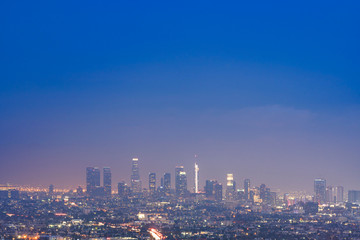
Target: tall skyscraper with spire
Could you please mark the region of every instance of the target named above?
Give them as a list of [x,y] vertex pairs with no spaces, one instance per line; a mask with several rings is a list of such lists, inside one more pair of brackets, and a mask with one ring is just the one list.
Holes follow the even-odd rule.
[[195,192],[195,193],[199,193],[199,167],[197,163],[195,163],[195,190],[194,188]]
[[134,193],[138,193],[141,192],[141,182],[140,178],[138,162],[138,158],[133,158],[132,161],[132,166],[131,183],[131,189]]

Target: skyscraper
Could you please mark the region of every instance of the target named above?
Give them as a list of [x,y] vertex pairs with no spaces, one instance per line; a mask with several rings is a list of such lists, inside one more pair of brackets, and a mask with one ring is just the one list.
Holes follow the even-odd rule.
[[169,173],[165,173],[163,179],[163,184],[165,193],[170,194],[171,186],[171,174]]
[[125,182],[119,182],[118,185],[118,193],[119,197],[125,197],[129,196],[130,192],[130,188],[128,186]]
[[149,190],[151,194],[154,194],[156,189],[156,173],[149,173]]
[[326,199],[326,180],[322,179],[316,179],[315,178],[314,183],[315,201],[319,203],[320,204],[325,203]]
[[223,191],[222,184],[221,184],[217,182],[215,182],[213,188],[214,186],[214,197],[216,201],[222,201],[223,193]]
[[266,198],[266,185],[265,184],[261,184],[260,187],[259,192],[260,190],[260,200],[261,198],[264,202]]
[[140,178],[138,162],[138,158],[133,158],[132,161],[132,166],[131,183],[131,189],[134,193],[138,193],[141,192],[141,182]]
[[195,193],[198,193],[199,181],[199,168],[197,163],[195,163]]
[[211,198],[214,194],[214,184],[217,182],[214,180],[206,180],[205,189],[205,194],[207,198]]
[[103,170],[103,180],[104,190],[105,196],[109,197],[111,196],[112,188],[111,171],[109,167],[104,167]]
[[337,203],[344,202],[343,193],[344,195],[344,188],[342,186],[338,186],[336,187],[335,188],[335,202]]
[[358,190],[349,190],[348,193],[348,202],[353,203],[360,203],[360,191]]
[[95,192],[96,188],[100,187],[100,172],[99,168],[89,167],[87,167],[86,172],[86,177],[87,193],[88,195],[92,195]]
[[226,200],[234,200],[235,196],[235,187],[236,189],[235,182],[233,176],[233,174],[231,173],[229,174],[227,174],[227,181],[226,196]]
[[249,193],[250,189],[250,179],[245,179],[244,182],[244,191],[245,199],[248,200],[250,199],[250,191]]
[[177,166],[175,170],[175,191],[177,196],[185,196],[187,193],[187,180],[186,173],[183,166]]
[[335,188],[331,186],[327,186],[326,189],[326,202],[331,203],[332,203],[336,202],[335,189]]

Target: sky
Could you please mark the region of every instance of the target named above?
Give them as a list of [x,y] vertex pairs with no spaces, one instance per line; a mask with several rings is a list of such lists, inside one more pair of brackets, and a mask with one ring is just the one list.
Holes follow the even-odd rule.
[[272,189],[312,191],[314,178],[325,178],[330,185],[360,190],[360,44],[360,3],[356,1],[221,1],[18,1],[1,1],[0,6],[0,184],[43,186],[53,185],[60,188],[74,188],[85,183],[85,170],[87,166],[112,167],[114,191],[117,182],[124,180],[129,183],[132,157],[138,157],[143,187],[147,186],[148,172],[157,172],[158,181],[164,172],[174,173],[175,166],[183,165],[188,174],[189,190],[193,187],[195,153],[200,169],[200,186],[204,186],[206,179],[216,179],[224,183],[227,173],[233,173],[238,186],[242,189],[244,178],[250,178],[253,186],[264,183]]

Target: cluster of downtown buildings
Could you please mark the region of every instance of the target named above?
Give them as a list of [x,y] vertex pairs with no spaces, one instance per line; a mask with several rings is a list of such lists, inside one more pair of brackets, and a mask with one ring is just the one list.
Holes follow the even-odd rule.
[[[191,194],[188,188],[187,174],[182,165],[175,168],[175,192],[171,186],[171,173],[165,173],[161,179],[161,183],[158,188],[157,185],[156,173],[149,173],[148,185],[148,189],[142,187],[142,182],[140,178],[139,167],[139,158],[132,158],[132,167],[131,182],[130,186],[124,182],[120,182],[117,184],[118,190],[118,195],[123,197],[133,195],[137,195],[145,193],[145,195],[158,196],[160,197],[173,195],[184,198],[190,196]],[[86,190],[88,195],[92,197],[111,197],[111,173],[110,168],[106,167],[103,168],[103,186],[100,185],[100,169],[96,167],[87,167],[86,172]],[[215,200],[221,201],[223,197],[223,189],[222,184],[214,180],[206,180],[205,192],[206,196]],[[195,164],[195,181],[194,194],[200,194],[198,176],[199,168],[197,164]],[[230,192],[227,193],[233,197],[235,189],[233,184]],[[77,189],[81,192],[81,188]]]
[[[202,192],[199,187],[199,166],[195,162],[194,171],[194,187],[193,191],[188,191],[188,185],[187,174],[183,166],[177,166],[175,169],[175,189],[172,189],[171,173],[164,173],[157,188],[157,182],[156,173],[149,173],[148,178],[148,188],[144,188],[140,177],[139,166],[139,158],[133,158],[131,174],[130,185],[123,181],[117,184],[118,196],[123,197],[142,195],[156,197],[175,196],[180,198],[195,197],[203,197],[210,200],[223,201],[221,200],[232,201],[242,200],[253,203],[261,203],[273,206],[278,202],[279,198],[287,205],[292,205],[295,203],[288,193],[280,197],[274,192],[263,183],[258,187],[251,187],[250,179],[244,179],[243,189],[238,189],[232,173],[226,174],[226,186],[224,189],[222,184],[216,180],[206,180],[204,190]],[[96,167],[87,167],[86,172],[86,191],[88,196],[93,197],[111,197],[112,191],[112,181],[110,168],[106,167],[103,168],[103,187],[100,183],[100,169]],[[327,186],[325,179],[318,178],[314,180],[314,195],[302,200],[323,204],[327,203],[332,204],[345,202],[344,191],[344,186]],[[353,203],[360,202],[360,190],[349,190],[347,201]],[[78,192],[83,192],[79,186]]]

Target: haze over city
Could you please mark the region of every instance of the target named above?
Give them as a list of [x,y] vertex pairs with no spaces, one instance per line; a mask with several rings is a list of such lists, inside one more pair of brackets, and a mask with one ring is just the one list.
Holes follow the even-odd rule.
[[330,185],[340,185],[348,189],[359,189],[360,175],[360,138],[359,27],[359,3],[320,2],[316,3],[265,3],[237,3],[225,4],[205,2],[188,3],[182,6],[167,2],[69,3],[65,5],[61,2],[24,2],[20,5],[15,2],[0,2],[0,64],[0,184],[47,186],[51,183],[60,188],[75,188],[80,185],[85,186],[85,170],[87,166],[111,167],[113,182],[130,181],[131,159],[138,156],[141,178],[146,180],[150,171],[161,176],[165,171],[174,174],[175,166],[184,165],[189,177],[189,189],[193,187],[194,154],[198,156],[200,187],[204,187],[205,179],[217,179],[224,184],[228,173],[233,173],[236,180],[241,186],[245,178],[250,178],[255,185],[265,183],[273,189],[313,191],[314,178],[325,178]]

